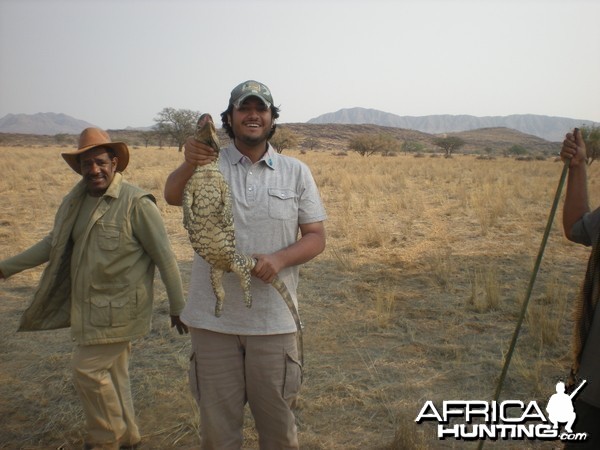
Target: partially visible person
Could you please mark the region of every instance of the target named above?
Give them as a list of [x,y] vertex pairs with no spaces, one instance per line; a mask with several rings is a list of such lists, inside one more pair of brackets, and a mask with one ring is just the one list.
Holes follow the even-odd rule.
[[579,129],[575,129],[573,133],[568,133],[564,139],[561,151],[561,158],[569,164],[567,184],[563,214],[563,226],[566,237],[573,242],[592,247],[582,287],[575,306],[575,326],[573,343],[574,359],[571,383],[577,383],[581,380],[586,380],[586,385],[576,396],[575,409],[577,416],[573,432],[578,433],[584,432],[588,434],[588,438],[585,442],[569,443],[564,448],[583,448],[596,449],[600,448],[600,433],[598,426],[600,419],[600,310],[597,306],[600,296],[600,207],[591,212],[588,196],[587,163],[586,146]]
[[150,330],[153,305],[153,286],[155,267],[159,268],[169,298],[171,323],[181,335],[188,330],[179,318],[185,303],[179,269],[154,197],[141,189],[126,182],[121,173],[128,166],[129,152],[126,143],[112,141],[106,132],[97,128],[87,128],[80,134],[78,150],[62,153],[64,159],[82,178],[65,197],[56,214],[53,229],[45,238],[24,252],[0,262],[0,280],[47,262],[34,298],[22,316],[19,331],[47,330],[70,327],[75,346],[72,366],[74,383],[85,413],[87,430],[84,448],[110,450],[137,448],[142,440],[135,417],[129,376],[129,362],[132,340],[143,336]]
[[[278,154],[268,142],[275,131],[279,110],[274,104],[270,90],[262,83],[249,80],[232,89],[227,109],[221,114],[223,126],[232,142],[220,151],[219,167],[231,189],[237,250],[256,259],[257,263],[252,273],[251,292],[254,300],[251,309],[245,306],[239,282],[235,274],[225,274],[223,281],[225,292],[225,304],[221,317],[215,317],[215,297],[210,280],[210,265],[198,255],[194,255],[188,300],[181,319],[190,327],[192,354],[189,383],[199,405],[202,443],[202,449],[239,450],[243,444],[244,404],[248,403],[254,418],[261,449],[295,449],[299,446],[294,411],[302,380],[302,369],[298,355],[295,321],[279,293],[269,284],[277,274],[283,280],[297,305],[296,291],[299,279],[299,266],[320,254],[325,248],[325,211],[309,168],[299,160]],[[185,186],[197,166],[210,163],[217,156],[212,148],[191,138],[185,144],[185,162],[168,177],[165,189],[165,198],[169,204],[181,205]]]

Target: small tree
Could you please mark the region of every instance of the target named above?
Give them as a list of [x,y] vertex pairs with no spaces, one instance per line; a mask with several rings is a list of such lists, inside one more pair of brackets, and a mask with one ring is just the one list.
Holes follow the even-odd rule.
[[157,124],[156,129],[158,133],[166,137],[170,137],[177,146],[180,153],[187,138],[194,134],[197,120],[200,115],[199,112],[186,109],[178,109],[167,107],[162,110],[154,120]]
[[141,138],[143,141],[146,148],[150,145],[151,141],[156,140],[158,136],[156,135],[158,135],[157,131],[153,130],[150,130],[146,131],[142,131],[140,134]]
[[587,155],[588,159],[587,161],[588,165],[592,163],[596,158],[600,157],[600,126],[581,126],[580,129],[582,137],[586,145]]
[[414,152],[414,153],[423,151],[424,147],[422,143],[414,141],[408,141],[404,140],[401,147],[404,153]]
[[302,147],[310,149],[311,151],[318,147],[319,146],[319,142],[317,139],[310,137],[306,139],[305,139],[302,144]]
[[282,153],[285,149],[289,149],[297,146],[299,140],[297,135],[290,130],[284,127],[278,126],[274,134],[270,140],[271,145],[275,148],[278,153]]
[[383,154],[388,154],[398,152],[400,145],[397,139],[387,134],[360,134],[350,139],[348,146],[351,150],[358,152],[362,156],[369,156],[375,153],[379,152]]
[[451,137],[438,138],[434,140],[434,144],[439,147],[443,149],[445,153],[445,157],[451,157],[452,153],[458,150],[463,147],[467,143],[462,139],[455,136],[449,136]]
[[515,144],[508,149],[508,153],[509,155],[520,156],[525,155],[529,153],[527,149],[524,147],[520,145]]

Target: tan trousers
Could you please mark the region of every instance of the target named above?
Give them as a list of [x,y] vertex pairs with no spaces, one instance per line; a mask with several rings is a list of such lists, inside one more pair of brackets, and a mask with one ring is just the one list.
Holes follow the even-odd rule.
[[199,406],[203,449],[236,450],[242,449],[244,404],[248,401],[258,433],[260,450],[298,449],[297,429],[293,410],[301,385],[302,369],[299,363],[295,334],[260,336],[242,336],[222,334],[200,329],[190,328],[192,344],[192,354],[190,368],[190,386]]
[[77,346],[73,355],[73,377],[75,386],[81,400],[87,424],[87,434],[86,443],[92,445],[96,448],[110,450],[119,448],[119,444],[130,445],[139,442],[141,438],[136,424],[128,371],[131,342],[121,342],[119,343],[82,346]]

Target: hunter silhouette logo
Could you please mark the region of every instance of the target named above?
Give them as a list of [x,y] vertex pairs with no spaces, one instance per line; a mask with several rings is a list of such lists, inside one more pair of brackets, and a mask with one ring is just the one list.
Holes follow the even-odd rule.
[[[570,395],[566,393],[565,385],[562,381],[556,384],[556,393],[551,396],[546,406],[547,417],[535,401],[525,402],[518,400],[493,401],[471,400],[445,400],[439,408],[430,400],[425,402],[415,421],[419,424],[428,421],[437,422],[437,435],[440,440],[451,438],[458,440],[510,440],[537,440],[585,441],[589,434],[585,432],[573,433],[572,427],[576,419],[576,413],[572,401],[586,383],[584,379]],[[560,424],[564,424],[564,430],[560,432]]]
[[553,429],[559,429],[559,423],[566,423],[565,430],[568,433],[572,433],[572,426],[576,419],[576,415],[572,401],[576,394],[579,392],[586,382],[584,379],[570,395],[565,392],[565,384],[559,381],[556,385],[556,393],[551,396],[548,402],[546,409],[549,419],[553,424]]

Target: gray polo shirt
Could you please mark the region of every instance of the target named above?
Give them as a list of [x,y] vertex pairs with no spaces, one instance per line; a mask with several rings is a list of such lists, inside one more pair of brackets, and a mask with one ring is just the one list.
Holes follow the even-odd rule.
[[[221,150],[219,165],[230,187],[232,197],[237,251],[244,254],[268,254],[287,247],[296,242],[299,236],[299,224],[320,222],[326,219],[326,214],[316,185],[308,167],[299,160],[279,154],[270,146],[261,160],[254,164],[237,150],[233,143]],[[276,289],[253,276],[251,290],[253,298],[252,309],[245,306],[238,276],[233,273],[224,274],[223,283],[226,294],[222,315],[215,318],[214,310],[216,299],[210,283],[210,266],[198,255],[194,254],[188,300],[180,318],[189,326],[228,334],[261,335],[291,333],[296,331],[296,325],[288,308]],[[297,305],[298,266],[283,269],[279,274]]]
[[[582,355],[578,376],[583,379],[587,379],[587,383],[578,396],[582,400],[595,406],[600,408],[600,354],[598,350],[600,346],[600,307],[597,307],[595,311],[590,332],[586,341]],[[587,214],[574,225],[571,234],[573,241],[587,246],[598,245],[598,241],[600,233],[600,207],[594,211]],[[600,289],[600,279],[597,277],[594,281],[593,286],[596,291]]]

